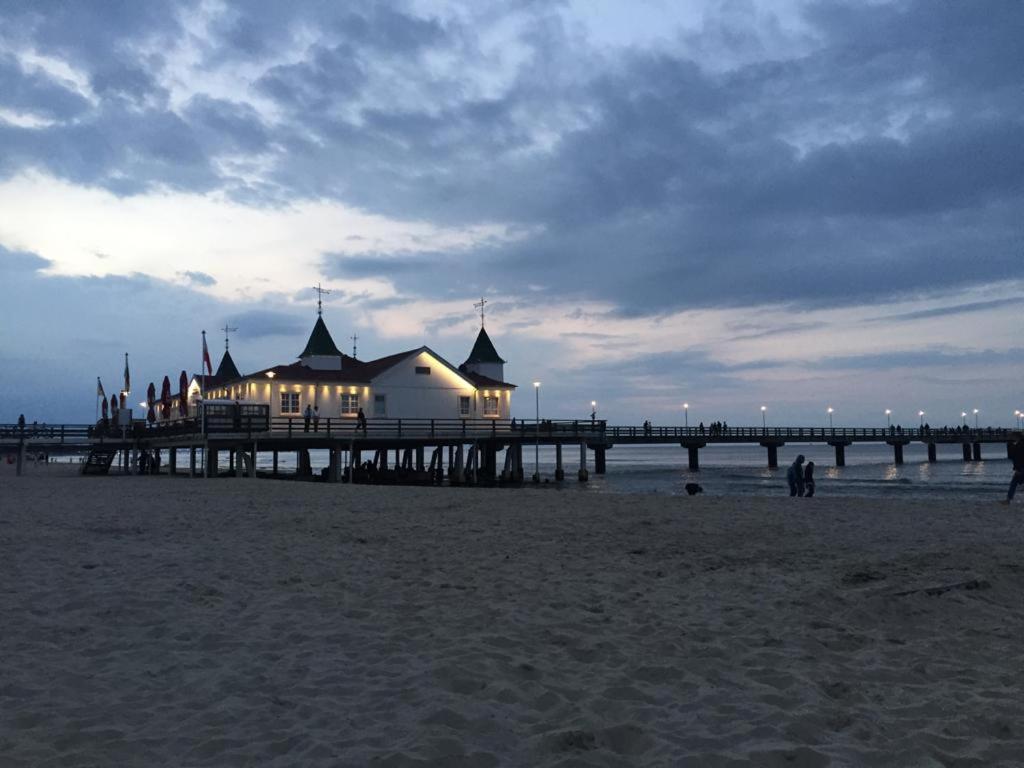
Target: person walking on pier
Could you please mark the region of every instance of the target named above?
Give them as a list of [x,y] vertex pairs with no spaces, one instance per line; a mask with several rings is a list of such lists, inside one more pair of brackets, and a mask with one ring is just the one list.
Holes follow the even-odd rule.
[[314,432],[318,432],[320,416],[318,405],[314,405],[313,410],[312,416],[313,422]]
[[364,412],[361,406],[358,411],[357,418],[357,430],[362,430],[364,437],[367,433],[367,420]]
[[304,423],[304,432],[309,432],[311,419],[312,419],[312,407],[308,403],[303,413]]
[[1012,463],[1013,473],[1007,494],[1007,498],[1001,503],[1008,505],[1012,502],[1018,485],[1024,485],[1024,433],[1016,433],[1015,440],[1011,445],[1008,453]]
[[805,458],[802,454],[797,456],[792,464],[787,471],[787,479],[789,486],[791,497],[804,496],[805,490],[803,465]]

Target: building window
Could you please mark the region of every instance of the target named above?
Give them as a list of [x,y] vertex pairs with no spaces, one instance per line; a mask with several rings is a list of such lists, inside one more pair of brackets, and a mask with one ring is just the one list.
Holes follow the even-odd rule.
[[380,394],[376,394],[374,397],[374,415],[381,417],[386,416],[386,395]]
[[340,415],[357,415],[359,410],[359,394],[342,394],[340,397],[341,406]]
[[424,366],[417,366],[415,369],[415,373],[418,375],[430,375],[430,371],[431,371],[430,367]]
[[466,417],[470,416],[471,400],[469,396],[459,396],[459,412],[461,417]]
[[499,414],[499,401],[498,397],[492,396],[485,396],[483,399],[483,415],[486,417],[497,417]]
[[299,393],[291,392],[280,392],[281,415],[298,415],[301,413],[300,406],[300,400]]

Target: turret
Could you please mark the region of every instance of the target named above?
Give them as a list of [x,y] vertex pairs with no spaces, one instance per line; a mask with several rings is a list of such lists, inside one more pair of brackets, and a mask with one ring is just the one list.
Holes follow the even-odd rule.
[[499,356],[485,329],[481,327],[479,334],[467,360],[459,368],[466,372],[478,374],[497,381],[504,381],[503,372],[503,366],[506,361]]
[[298,358],[303,366],[317,370],[342,370],[342,354],[335,344],[321,316],[318,315],[316,323],[304,349]]

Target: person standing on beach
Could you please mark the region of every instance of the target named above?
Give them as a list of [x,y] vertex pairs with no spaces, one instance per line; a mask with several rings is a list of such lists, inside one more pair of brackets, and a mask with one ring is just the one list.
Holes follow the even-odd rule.
[[804,496],[808,498],[813,497],[815,492],[814,469],[815,465],[813,461],[808,461],[804,469],[803,477],[805,489]]
[[804,480],[803,465],[805,458],[802,454],[797,456],[793,463],[787,470],[787,480],[789,485],[791,497],[804,496],[805,489],[804,484]]
[[303,413],[304,421],[304,432],[309,432],[310,424],[312,417],[312,408],[308,403]]
[[1007,498],[1001,502],[1005,505],[1009,505],[1013,499],[1018,485],[1024,485],[1024,433],[1016,433],[1014,443],[1010,445],[1008,453],[1012,463],[1013,473],[1007,494]]

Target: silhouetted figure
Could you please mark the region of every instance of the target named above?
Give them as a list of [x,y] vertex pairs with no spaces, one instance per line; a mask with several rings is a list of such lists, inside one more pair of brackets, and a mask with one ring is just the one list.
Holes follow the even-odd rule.
[[367,432],[367,420],[364,412],[362,408],[360,407],[357,414],[357,430],[361,429],[365,436]]
[[804,469],[804,475],[803,473],[805,491],[804,496],[809,498],[814,496],[815,490],[814,469],[815,465],[813,461],[808,461]]
[[240,431],[242,418],[241,413],[241,406],[240,401],[236,398],[234,403],[232,412],[233,414],[233,422],[235,431]]
[[517,422],[515,418],[513,417],[510,424],[510,430],[512,431],[516,431],[517,429]]
[[20,414],[17,421],[18,429],[19,433],[23,435],[24,434],[26,421],[24,415]]
[[1012,462],[1013,472],[1007,494],[1007,499],[1002,503],[1009,504],[1013,499],[1018,485],[1024,484],[1024,433],[1017,433],[1015,441],[1010,447],[1009,456]]
[[312,408],[308,403],[303,413],[304,423],[304,432],[309,432],[311,419],[312,419]]
[[702,421],[701,421],[699,425],[699,431],[700,435],[705,435],[705,426]]
[[688,495],[692,496],[703,492],[703,487],[696,483],[690,482],[691,483],[686,483],[684,487]]
[[318,405],[313,407],[312,417],[313,421],[314,432],[318,432],[318,428],[320,416]]
[[787,480],[789,485],[791,497],[803,496],[805,490],[804,483],[803,465],[805,458],[802,454],[797,456],[793,463],[787,470]]

